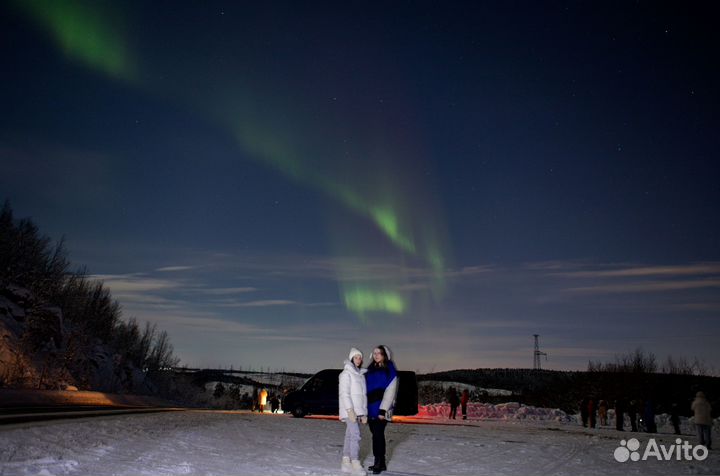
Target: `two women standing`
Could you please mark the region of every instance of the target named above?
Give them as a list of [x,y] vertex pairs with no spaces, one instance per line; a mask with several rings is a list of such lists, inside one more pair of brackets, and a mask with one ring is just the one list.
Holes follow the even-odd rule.
[[343,450],[342,471],[351,473],[356,476],[362,476],[366,474],[359,461],[359,449],[360,435],[358,423],[358,416],[363,423],[368,422],[372,434],[374,463],[369,469],[375,474],[379,474],[386,469],[386,448],[384,431],[388,421],[391,417],[398,386],[397,370],[391,359],[390,349],[386,346],[380,345],[373,350],[372,361],[367,369],[362,369],[362,353],[353,347],[350,352],[350,361],[346,361],[344,370],[340,373],[339,386],[339,414],[341,421],[346,422],[345,444]]

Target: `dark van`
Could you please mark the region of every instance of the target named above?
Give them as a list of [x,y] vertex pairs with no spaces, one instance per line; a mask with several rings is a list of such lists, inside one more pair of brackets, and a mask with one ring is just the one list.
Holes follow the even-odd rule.
[[[282,408],[285,413],[290,413],[294,416],[300,418],[310,414],[327,415],[337,415],[339,410],[339,375],[342,369],[326,369],[317,373],[306,381],[298,390],[288,393],[282,401]],[[398,371],[399,386],[394,411],[394,415],[416,415],[418,410],[418,392],[415,372],[409,371]]]

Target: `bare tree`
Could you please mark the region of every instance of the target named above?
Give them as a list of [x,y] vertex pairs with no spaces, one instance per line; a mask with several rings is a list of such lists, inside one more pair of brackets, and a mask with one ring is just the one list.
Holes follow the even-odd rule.
[[653,353],[644,351],[640,346],[633,352],[615,357],[615,362],[611,363],[603,363],[590,361],[588,364],[588,371],[622,372],[645,373],[653,373],[658,371],[657,359]]
[[661,373],[684,375],[711,375],[712,373],[708,366],[704,361],[694,357],[692,362],[683,357],[674,358],[672,355],[668,355],[661,367]]

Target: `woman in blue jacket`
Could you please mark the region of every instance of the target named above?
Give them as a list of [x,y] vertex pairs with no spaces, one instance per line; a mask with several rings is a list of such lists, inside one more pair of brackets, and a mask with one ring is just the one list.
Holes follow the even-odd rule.
[[397,392],[398,384],[397,370],[391,359],[391,354],[388,346],[380,345],[373,349],[372,360],[367,369],[366,377],[368,421],[372,436],[374,464],[368,468],[376,475],[387,469],[385,457],[386,451],[385,437],[384,433],[387,421],[391,418]]

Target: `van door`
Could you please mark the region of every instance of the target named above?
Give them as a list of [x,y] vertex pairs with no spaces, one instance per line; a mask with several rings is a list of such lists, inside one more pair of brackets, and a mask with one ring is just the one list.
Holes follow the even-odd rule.
[[418,411],[418,393],[416,376],[414,372],[410,371],[399,371],[398,374],[399,383],[394,412],[397,415],[407,416],[416,415]]
[[338,381],[340,370],[332,369],[326,369],[318,373],[305,383],[302,388],[302,400],[307,413],[316,414],[337,414],[338,408]]

